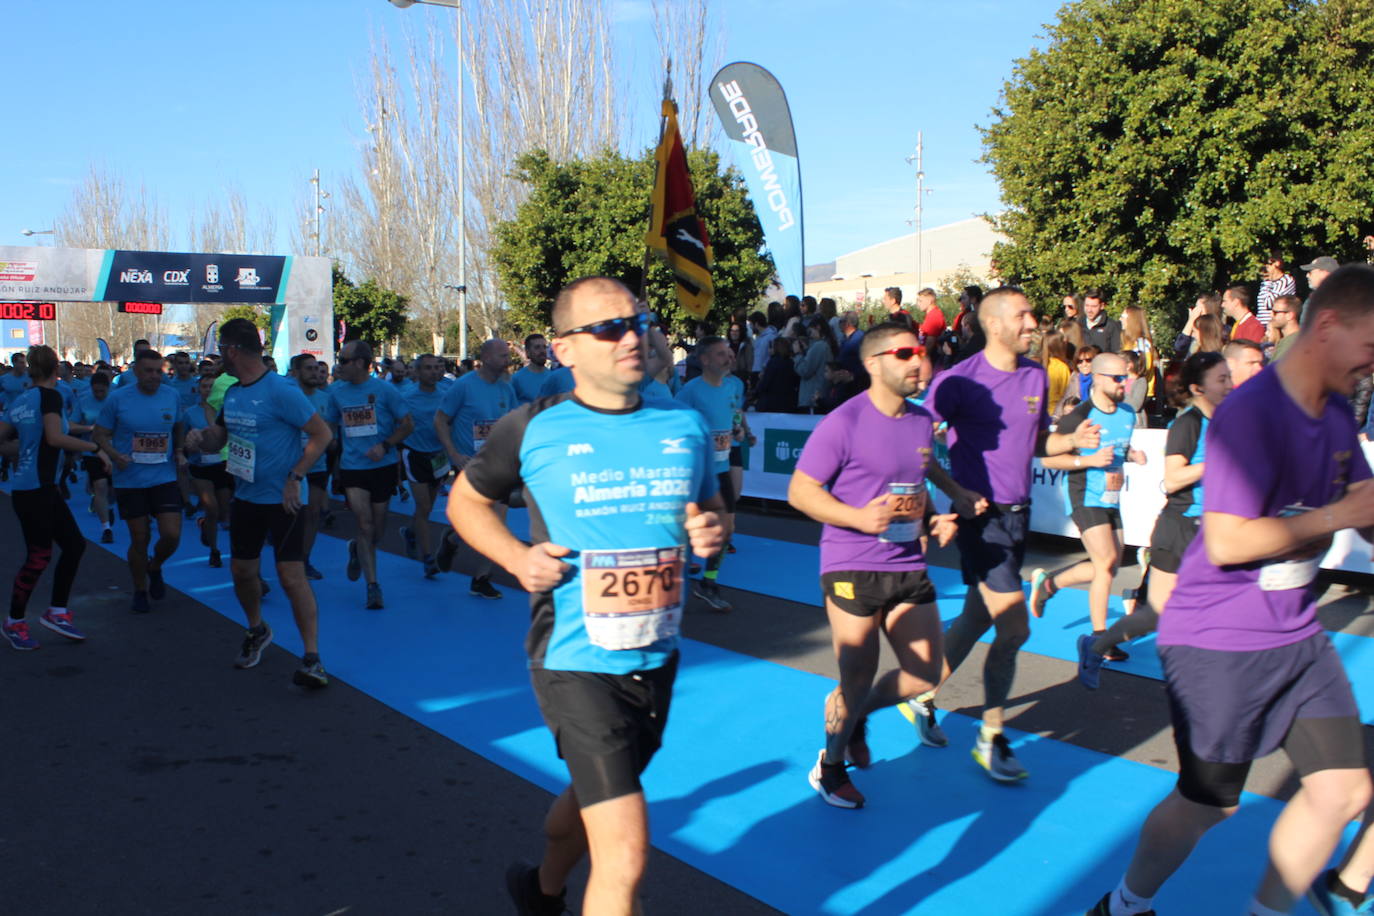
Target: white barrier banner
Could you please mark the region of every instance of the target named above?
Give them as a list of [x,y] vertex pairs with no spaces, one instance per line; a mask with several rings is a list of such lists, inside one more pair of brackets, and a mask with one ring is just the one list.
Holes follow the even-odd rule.
[[[808,415],[765,413],[748,413],[747,418],[757,443],[745,450],[743,495],[786,501],[789,479],[810,433],[823,417]],[[1156,518],[1166,502],[1163,487],[1164,453],[1167,429],[1138,429],[1132,436],[1132,446],[1147,455],[1146,465],[1127,463],[1121,505],[1125,543],[1134,546],[1148,546]],[[1064,471],[1047,469],[1037,459],[1033,460],[1031,530],[1078,539],[1079,534],[1068,513],[1063,482]],[[1322,563],[1323,568],[1374,574],[1373,547],[1353,530],[1338,531]],[[1364,444],[1366,458],[1374,465],[1374,443]],[[942,494],[936,495],[935,504],[941,511],[949,505]]]

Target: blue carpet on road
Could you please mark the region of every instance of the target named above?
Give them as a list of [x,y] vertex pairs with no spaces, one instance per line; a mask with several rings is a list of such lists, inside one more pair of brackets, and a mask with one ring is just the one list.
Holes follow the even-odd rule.
[[[777,908],[793,914],[1081,914],[1118,880],[1145,814],[1174,784],[1166,771],[1033,735],[1010,734],[1032,776],[1021,786],[994,785],[968,758],[977,722],[955,713],[942,717],[952,745],[941,751],[917,746],[909,725],[893,710],[874,716],[870,732],[875,764],[854,776],[870,806],[857,812],[830,808],[817,798],[805,780],[822,741],[821,702],[834,683],[826,678],[686,639],[667,741],[646,776],[655,846]],[[529,612],[525,594],[509,590],[500,602],[469,597],[463,576],[424,580],[419,564],[387,553],[377,557],[388,610],[364,611],[364,585],[346,581],[343,542],[322,536],[311,559],[326,577],[314,585],[321,609],[321,653],[330,673],[481,755],[555,793],[567,778],[530,692],[521,644]],[[1263,867],[1268,827],[1281,806],[1271,799],[1247,795],[1238,815],[1212,832],[1157,900],[1160,913],[1240,913]],[[722,575],[727,584],[815,604],[815,548],[741,535]],[[243,621],[225,570],[210,570],[192,525],[165,571],[167,583],[235,621]],[[1029,650],[1062,657],[1086,616],[1085,602],[1066,592],[1054,601]],[[293,652],[301,650],[287,603],[276,588],[263,605],[278,644]],[[957,573],[935,570],[944,615],[959,611]],[[71,502],[84,531],[93,541],[100,531],[80,495]],[[120,523],[110,551],[123,556],[128,536]],[[538,822],[530,822],[530,854],[538,852]],[[226,666],[238,645],[225,644]],[[518,528],[525,513],[511,513]]]

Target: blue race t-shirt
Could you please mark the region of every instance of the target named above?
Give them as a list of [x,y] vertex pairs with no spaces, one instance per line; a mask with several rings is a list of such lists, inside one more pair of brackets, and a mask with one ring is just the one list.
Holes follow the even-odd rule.
[[529,509],[532,542],[550,542],[575,548],[564,560],[573,570],[553,591],[532,594],[532,624],[525,643],[531,667],[619,674],[662,667],[675,652],[684,596],[688,541],[684,527],[686,504],[710,499],[717,491],[709,435],[697,413],[671,405],[644,402],[625,412],[598,411],[566,395],[522,406],[495,425],[490,442],[463,471],[479,494],[499,500],[521,486]]
[[12,370],[0,375],[0,407],[6,406],[14,401],[18,396],[31,387],[31,380],[27,374],[15,375]]
[[171,388],[177,392],[183,410],[194,405],[199,402],[199,378],[192,376],[186,379],[180,379],[176,377],[171,377],[164,380],[164,385]]
[[735,375],[726,375],[719,386],[709,384],[703,376],[699,376],[686,383],[677,394],[677,400],[691,407],[700,413],[712,435],[716,473],[729,472],[729,453],[740,426],[744,399],[744,387],[742,381]]
[[[323,418],[327,417],[330,403],[330,397],[326,389],[316,388],[307,394],[296,384],[296,388],[301,391],[317,413]],[[308,474],[328,471],[328,449],[326,449],[308,470]],[[302,431],[300,437],[302,450],[309,438],[308,434]]]
[[237,383],[225,393],[222,409],[217,420],[228,432],[228,472],[236,478],[234,498],[257,504],[280,504],[288,473],[298,462],[302,454],[301,431],[316,411],[300,389],[281,376],[269,371],[251,384]]
[[1124,465],[1129,452],[1131,437],[1137,421],[1134,410],[1122,402],[1111,412],[1104,412],[1094,405],[1091,398],[1082,402],[1062,418],[1056,431],[1062,434],[1071,434],[1086,420],[1102,427],[1099,448],[1081,452],[1085,456],[1097,455],[1104,449],[1112,449],[1112,461],[1104,467],[1091,467],[1070,471],[1063,476],[1068,512],[1080,507],[1119,508],[1124,487]]
[[541,376],[542,380],[538,396],[542,398],[573,391],[575,387],[575,379],[570,367],[560,367],[546,372]]
[[511,383],[520,404],[529,403],[541,396],[542,386],[551,373],[547,368],[542,368],[538,371],[534,371],[530,366],[526,366],[514,373],[511,378]]
[[111,431],[114,451],[130,458],[132,462],[122,470],[115,464],[112,476],[114,487],[134,489],[150,487],[176,481],[177,473],[173,460],[174,430],[180,420],[181,409],[177,393],[163,384],[152,394],[145,394],[134,382],[107,395],[97,420],[97,425]]
[[642,397],[646,400],[674,401],[673,391],[665,384],[656,380],[647,374],[640,384],[639,389]]
[[411,450],[430,453],[441,452],[443,448],[436,434],[434,417],[439,410],[445,398],[445,393],[437,388],[427,393],[418,384],[407,392],[405,399],[406,405],[414,423],[414,430],[402,443]]
[[330,404],[325,419],[338,426],[342,441],[341,468],[348,470],[372,469],[394,465],[399,459],[393,446],[385,446],[385,453],[378,461],[370,461],[365,452],[392,435],[399,420],[408,414],[404,401],[394,384],[370,378],[358,384],[342,381],[329,385]]
[[[187,431],[204,429],[209,426],[204,402],[200,402],[192,406],[184,408],[181,417],[181,421]],[[221,451],[205,452],[188,450],[186,453],[188,464],[200,467],[224,463],[225,458]]]
[[59,415],[63,434],[68,431],[68,423],[63,411],[61,396],[55,390],[39,386],[31,388],[16,395],[5,410],[4,419],[15,428],[19,442],[19,451],[12,477],[12,486],[15,491],[27,491],[55,485],[62,450],[46,443],[44,431],[44,416],[51,413]]
[[487,382],[479,372],[470,372],[460,378],[444,396],[440,410],[451,420],[450,436],[457,453],[471,457],[481,449],[498,420],[517,407],[516,394],[509,381],[503,376],[495,382]]

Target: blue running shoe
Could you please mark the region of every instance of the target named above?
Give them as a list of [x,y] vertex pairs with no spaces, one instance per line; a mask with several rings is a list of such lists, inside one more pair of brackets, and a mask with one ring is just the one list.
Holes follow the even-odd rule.
[[27,624],[24,620],[8,620],[0,628],[14,649],[22,651],[34,650],[40,648],[40,644],[31,637]]
[[40,618],[40,624],[53,631],[73,641],[82,641],[86,638],[73,624],[70,613],[63,611],[59,612],[49,608]]
[[1080,635],[1077,642],[1078,654],[1078,677],[1083,686],[1091,690],[1097,690],[1100,684],[1100,673],[1106,657],[1093,651],[1092,647],[1095,639],[1092,635]]
[[1308,890],[1307,899],[1320,916],[1352,916],[1374,912],[1374,896],[1367,894],[1359,905],[1354,905],[1348,900],[1331,890],[1332,881],[1335,876],[1334,870],[1327,870],[1321,874]]

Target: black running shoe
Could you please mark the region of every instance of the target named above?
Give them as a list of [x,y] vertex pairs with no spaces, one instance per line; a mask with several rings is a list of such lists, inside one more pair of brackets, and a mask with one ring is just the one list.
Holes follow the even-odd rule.
[[495,600],[499,600],[503,597],[502,593],[491,585],[489,577],[484,576],[482,577],[474,577],[471,582],[470,589],[470,593],[472,596]]
[[166,590],[164,579],[160,568],[156,570],[150,567],[147,569],[148,587],[148,596],[155,600],[161,600],[165,598]]
[[322,572],[321,572],[308,562],[305,563],[305,575],[308,580],[322,580],[324,577]]
[[317,660],[308,664],[303,663],[293,674],[293,681],[296,685],[312,689],[318,689],[328,686],[329,682],[327,674],[320,661]]
[[114,542],[114,536],[111,528],[105,527],[102,531],[100,541],[103,544],[110,544]]
[[347,559],[346,574],[349,581],[357,581],[361,575],[361,567],[358,552],[356,539],[349,539],[346,544],[348,560]]
[[262,652],[272,641],[272,632],[268,624],[264,623],[255,629],[251,628],[245,631],[245,637],[241,645],[240,654],[234,663],[235,668],[244,669],[254,667],[260,662]]
[[410,559],[418,559],[416,532],[408,526],[403,526],[398,530],[402,538],[406,555]]
[[379,610],[384,609],[384,602],[379,583],[369,583],[367,586],[367,595],[365,608],[369,610]]
[[213,549],[210,553],[208,563],[211,568],[222,568],[223,565],[221,552],[217,549]]
[[[1111,896],[1111,892],[1109,892],[1091,909],[1084,916],[1111,916],[1110,900]],[[1154,909],[1136,915],[1138,916],[1156,916]]]
[[565,903],[566,890],[555,897],[543,893],[538,884],[538,867],[519,860],[508,868],[506,874],[506,883],[508,892],[520,916],[560,916],[569,912]]
[[447,572],[451,571],[454,558],[458,548],[458,540],[454,532],[445,532],[434,558],[435,564],[440,571]]

